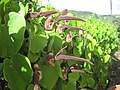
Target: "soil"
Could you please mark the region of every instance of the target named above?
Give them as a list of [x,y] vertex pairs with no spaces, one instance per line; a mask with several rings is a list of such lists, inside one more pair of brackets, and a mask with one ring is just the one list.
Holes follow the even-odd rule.
[[120,51],[119,51],[115,53],[115,57],[117,58],[117,61],[114,63],[109,71],[109,72],[108,76],[110,81],[109,82],[108,88],[109,87],[111,87],[116,85],[120,85]]

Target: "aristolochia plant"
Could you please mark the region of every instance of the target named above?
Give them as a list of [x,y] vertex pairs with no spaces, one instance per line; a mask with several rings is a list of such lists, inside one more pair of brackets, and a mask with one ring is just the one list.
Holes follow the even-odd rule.
[[[51,14],[54,14],[58,12],[54,10],[52,11],[48,11],[39,13],[35,12],[31,12],[27,14],[27,18],[34,18],[46,16],[47,18],[44,23],[44,29],[48,31],[53,31],[53,30],[57,33],[59,34],[57,35],[62,34],[63,31],[64,33],[64,30],[68,30],[69,34],[69,37],[66,36],[66,37],[65,41],[67,42],[72,41],[73,36],[72,35],[71,33],[70,35],[71,30],[75,29],[77,30],[81,30],[83,32],[84,30],[83,29],[71,26],[70,26],[67,24],[62,22],[62,23],[57,26],[57,30],[55,27],[55,23],[56,25],[59,21],[63,20],[67,21],[65,20],[77,20],[84,21],[84,22],[86,21],[79,18],[71,16],[67,16],[68,11],[67,10],[66,8],[65,10],[64,10],[57,15],[54,19],[52,18]],[[61,60],[65,61],[63,60],[75,60],[79,61],[88,62],[88,63],[93,65],[93,63],[88,60],[87,60],[83,58],[76,57],[67,55],[60,55],[60,53],[64,51],[62,50],[68,47],[65,46],[64,48],[59,51],[58,50],[60,49],[60,47],[57,51],[58,51],[57,53],[53,51],[55,50],[54,49],[48,53],[49,54],[45,56],[44,59],[46,61],[44,61],[46,65],[48,65],[52,67],[55,67],[55,61]],[[42,73],[39,68],[40,67],[36,67],[39,69],[36,70],[35,68],[34,72],[35,72],[34,74],[33,81],[35,85],[34,88],[34,90],[37,90],[39,85],[39,81],[43,78],[40,78],[42,74]],[[86,72],[81,70],[71,69],[71,65],[70,67],[64,67],[64,70],[61,70],[62,74],[66,80],[67,78],[68,80],[68,76],[64,76],[64,75],[68,75],[69,73],[76,72],[83,73],[87,73],[89,74],[93,72]],[[53,46],[51,45],[51,46],[47,48],[49,49]],[[33,50],[30,50],[33,54],[34,53],[34,49],[33,52],[31,51]],[[38,63],[39,60],[36,59]],[[56,46],[55,46],[56,48],[58,47]],[[43,48],[42,52],[44,50]],[[63,68],[62,66],[61,69]],[[47,52],[49,52],[48,50]],[[35,65],[37,65],[36,63]],[[37,77],[37,81],[36,79]],[[42,41],[41,42],[42,44]],[[37,42],[36,43],[37,45]],[[53,42],[52,43],[53,45]],[[34,67],[33,68],[34,70]]]

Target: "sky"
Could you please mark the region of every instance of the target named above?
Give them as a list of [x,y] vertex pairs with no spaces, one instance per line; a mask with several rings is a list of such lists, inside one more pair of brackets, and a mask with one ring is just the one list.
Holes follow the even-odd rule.
[[[107,15],[111,14],[110,4],[110,0],[49,0],[51,5],[56,8],[60,10],[61,11],[65,9],[71,10],[82,11],[88,11],[102,15]],[[112,0],[112,14],[120,14],[120,0]],[[43,4],[48,4],[48,0],[44,0]]]

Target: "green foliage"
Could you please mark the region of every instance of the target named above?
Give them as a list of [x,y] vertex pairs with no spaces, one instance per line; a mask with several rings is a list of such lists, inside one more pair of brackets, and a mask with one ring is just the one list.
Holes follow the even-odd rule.
[[[108,79],[107,74],[108,76],[108,68],[111,66],[112,62],[110,56],[114,51],[117,47],[118,39],[118,34],[116,29],[110,22],[106,20],[102,21],[98,19],[93,15],[94,16],[89,16],[86,21],[86,23],[83,23],[77,22],[76,26],[80,26],[84,27],[84,28],[87,32],[85,36],[82,37],[84,37],[81,41],[81,43],[78,43],[79,42],[76,37],[76,41],[73,43],[77,43],[77,44],[74,46],[78,48],[78,51],[79,55],[84,56],[84,58],[86,58],[93,61],[95,65],[93,68],[93,66],[85,65],[85,62],[84,65],[84,69],[87,70],[91,70],[95,73],[92,75],[88,75],[91,80],[92,85],[89,85],[87,82],[90,80],[84,81],[86,80],[80,80],[80,83],[83,83],[83,87],[86,86],[93,87],[91,88],[95,87],[94,90],[97,87],[101,86],[105,88],[108,83],[107,81]],[[81,78],[88,78],[84,76],[86,75],[82,75]],[[86,44],[81,44],[83,42]],[[86,39],[86,43],[85,41]],[[83,48],[85,49],[82,49]]]
[[[107,74],[109,66],[113,63],[110,57],[111,52],[117,48],[117,43],[118,41],[116,29],[110,22],[101,21],[94,16],[89,16],[86,20],[86,22],[81,22],[82,20],[77,18],[77,21],[75,18],[67,17],[69,21],[68,22],[64,21],[67,20],[65,16],[61,17],[65,12],[54,11],[48,13],[48,10],[56,10],[48,4],[46,7],[40,7],[41,0],[35,0],[19,1],[11,0],[13,1],[7,0],[2,0],[0,3],[0,61],[0,76],[2,80],[6,82],[5,84],[0,86],[0,90],[1,88],[4,90],[7,85],[7,89],[16,90],[32,90],[38,85],[39,90],[75,90],[80,88],[88,87],[93,89],[97,89],[101,86],[105,88],[108,83]],[[48,16],[52,16],[52,21],[56,22],[52,29],[47,29],[45,26],[46,21],[48,20]],[[92,61],[94,64],[93,66],[86,62]],[[59,24],[64,28],[58,29]],[[58,34],[57,30],[62,30],[62,32]],[[49,26],[52,25],[51,22],[47,25]],[[88,59],[88,60],[84,62],[80,62],[85,60]],[[61,12],[61,16],[57,15]],[[81,26],[84,30],[80,29]],[[60,55],[61,54],[67,54],[65,55]],[[71,16],[73,14],[68,14]]]

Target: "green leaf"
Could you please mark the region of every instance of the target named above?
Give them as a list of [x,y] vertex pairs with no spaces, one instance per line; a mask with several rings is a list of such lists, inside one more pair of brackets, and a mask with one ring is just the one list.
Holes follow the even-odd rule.
[[88,59],[91,60],[91,53],[88,53]]
[[62,89],[63,90],[76,90],[76,81],[72,79],[68,81],[67,85],[65,84],[63,84]]
[[107,51],[109,55],[111,52],[111,48],[107,48],[109,49]]
[[48,45],[48,51],[51,51],[52,49],[52,47],[54,43],[54,38],[53,36]]
[[63,79],[62,78],[58,78],[58,80],[55,86],[54,90],[63,90],[62,87],[63,83]]
[[[10,13],[10,14],[6,16],[6,22],[8,22],[8,26],[10,27],[8,27],[5,25],[0,25],[0,43],[1,41],[0,46],[1,53],[0,51],[0,57],[7,57],[15,55],[19,50],[22,44],[24,39],[24,37],[25,25],[26,27],[25,22],[24,16],[23,18],[20,14],[13,12]],[[19,25],[16,25],[16,23],[19,23]]]
[[91,42],[90,44],[89,42],[88,47],[90,51],[93,51],[94,49],[94,47]]
[[107,63],[109,61],[110,57],[110,55],[106,54],[104,57],[104,63]]
[[78,46],[77,46],[79,54],[81,55],[83,52],[82,50],[84,41],[81,42],[80,41]]
[[3,73],[6,81],[8,81],[8,85],[10,89],[15,90],[26,90],[27,86],[28,86],[32,79],[32,74],[33,74],[30,62],[28,58],[20,54],[18,54],[16,55],[10,59],[7,58],[5,59],[3,65],[4,63],[3,69]]
[[98,45],[97,52],[100,54],[98,55],[102,55],[103,52],[101,47],[99,46]]
[[81,87],[83,87],[87,86],[87,83],[89,76],[88,74],[81,74],[81,76],[82,80],[80,81],[81,85]]
[[86,49],[85,52],[85,58],[89,60],[91,60],[92,54],[92,52],[88,49]]
[[116,49],[114,48],[117,47],[117,44],[111,44],[111,48],[112,47],[111,49]]
[[74,56],[79,57],[80,55],[78,51],[78,48],[76,47],[74,47],[73,52]]
[[106,49],[108,49],[110,45],[111,44],[105,44]]
[[93,51],[95,46],[96,46],[97,43],[95,39],[94,38],[91,42],[91,51]]
[[[5,16],[4,9],[4,3],[0,2],[0,21],[5,20],[4,19],[4,14]],[[0,23],[1,23],[2,22],[0,22]]]
[[28,2],[25,7],[25,16],[28,12],[28,4],[29,6]]
[[89,71],[91,71],[91,67],[90,64],[89,64],[85,62],[84,65],[84,70]]
[[38,60],[39,56],[38,54],[33,53],[30,51],[28,51],[28,57],[31,63],[32,62],[36,62]]
[[56,85],[54,90],[76,90],[76,80],[72,79],[69,79],[68,82],[65,81],[61,78],[59,78]]
[[54,50],[54,56],[62,47],[62,39],[58,36],[57,35],[53,36],[54,38],[54,42],[52,48],[53,52]]
[[0,76],[2,76],[3,72],[3,63],[0,63]]
[[45,88],[49,90],[51,90],[53,88],[57,81],[59,76],[61,75],[61,69],[59,64],[57,63],[56,62],[55,67],[52,67],[44,66],[43,60],[41,57],[40,62],[38,62],[40,68],[42,72],[43,77],[41,81],[40,80],[40,85]]
[[5,14],[7,14],[11,12],[17,12],[18,13],[20,9],[19,3],[16,1],[12,2],[11,2],[7,4],[4,8],[5,8]]
[[23,16],[25,16],[26,13],[24,5],[20,2],[19,1],[20,10],[21,11],[17,12]]
[[47,38],[45,36],[41,35],[31,35],[30,44],[30,51],[33,53],[37,53],[44,49],[44,48],[47,44]]
[[24,16],[23,16],[19,14],[14,12],[10,12],[9,15],[10,16],[6,19],[10,20],[8,22],[9,31],[9,35],[14,34],[18,34],[19,30],[23,27],[26,27],[26,24]]
[[69,73],[68,76],[69,80],[73,80],[72,79],[76,81],[79,79],[79,73]]
[[4,5],[8,3],[10,1],[8,0],[1,0],[0,3],[2,2],[3,3],[4,1]]
[[72,64],[79,63],[73,60],[68,60],[67,62],[69,66],[74,65]]
[[8,36],[6,30],[7,32],[7,28],[4,26],[0,26],[0,42],[3,42],[1,43],[0,44],[0,57],[6,57],[7,55],[7,46],[8,48],[7,43],[7,37],[10,37]]
[[95,84],[95,80],[91,77],[89,77],[87,81],[89,87],[93,88]]
[[87,39],[91,41],[93,40],[93,37],[89,34],[87,34]]

